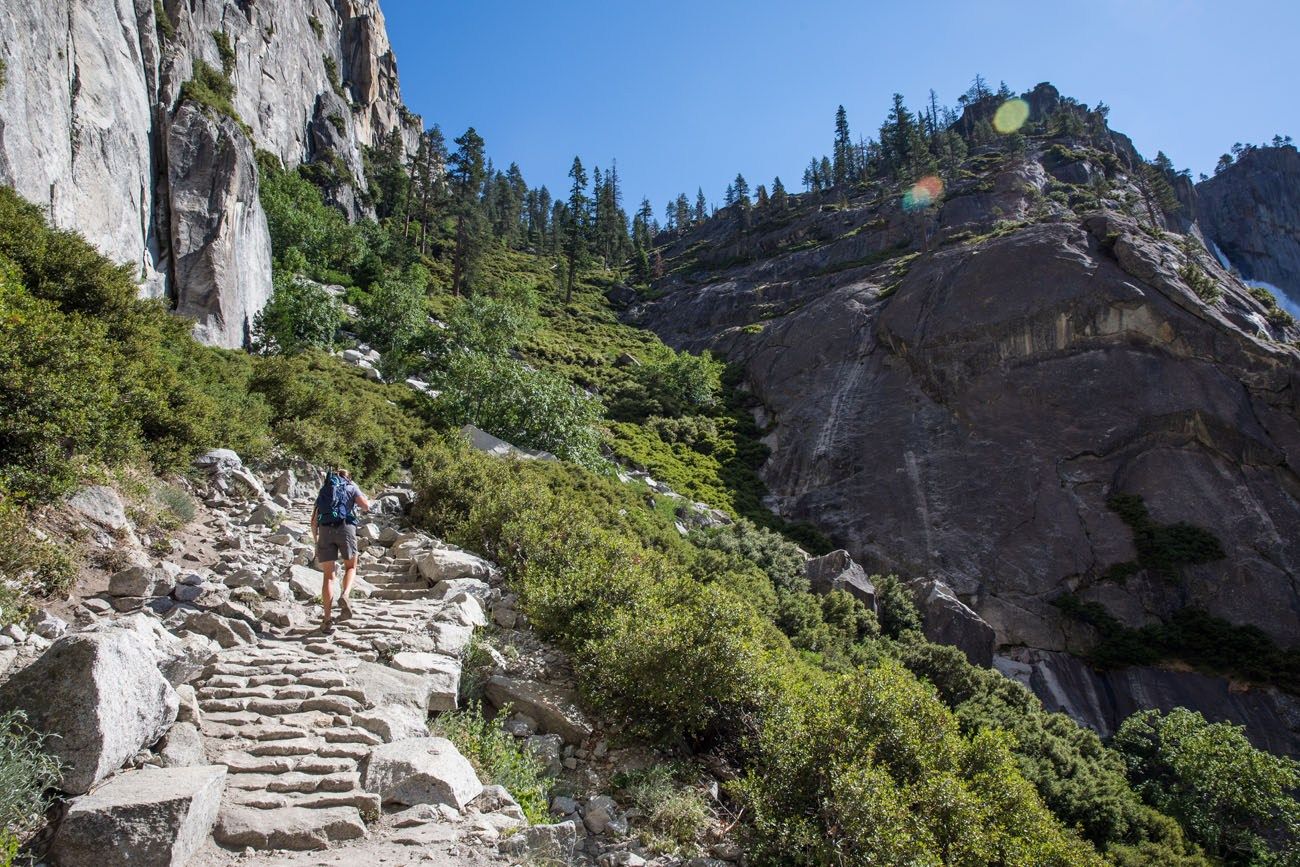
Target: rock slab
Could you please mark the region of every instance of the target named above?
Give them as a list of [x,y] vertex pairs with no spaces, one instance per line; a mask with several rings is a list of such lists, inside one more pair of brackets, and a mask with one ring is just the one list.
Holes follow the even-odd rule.
[[398,741],[372,748],[363,771],[363,785],[366,790],[380,796],[383,802],[412,806],[420,804],[443,804],[461,810],[482,793],[483,787],[473,768],[449,740],[437,736]]
[[186,863],[205,844],[218,814],[228,772],[224,766],[202,766],[198,767],[132,771],[119,776],[93,793],[73,801],[53,842],[51,856],[63,866],[92,865],[100,867],[177,867]]

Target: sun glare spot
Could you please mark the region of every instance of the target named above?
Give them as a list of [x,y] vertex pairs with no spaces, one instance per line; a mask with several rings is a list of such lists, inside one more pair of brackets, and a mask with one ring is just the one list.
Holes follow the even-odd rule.
[[994,128],[1001,134],[1009,134],[1018,131],[1024,124],[1028,118],[1030,110],[1028,103],[1022,99],[1017,98],[1006,101],[998,108],[993,121]]
[[931,175],[921,179],[906,192],[903,198],[903,208],[909,211],[923,209],[938,201],[943,191],[943,183],[939,177]]

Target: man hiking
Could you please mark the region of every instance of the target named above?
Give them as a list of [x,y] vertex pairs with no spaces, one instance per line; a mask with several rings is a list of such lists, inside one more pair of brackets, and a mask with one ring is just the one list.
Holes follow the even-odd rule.
[[357,508],[368,511],[371,503],[351,480],[348,471],[336,468],[330,470],[316,500],[311,519],[311,530],[315,545],[316,559],[323,571],[322,598],[324,613],[320,630],[327,634],[332,632],[332,608],[333,582],[336,560],[343,559],[344,574],[340,592],[341,621],[352,617],[353,613],[349,597],[357,566]]

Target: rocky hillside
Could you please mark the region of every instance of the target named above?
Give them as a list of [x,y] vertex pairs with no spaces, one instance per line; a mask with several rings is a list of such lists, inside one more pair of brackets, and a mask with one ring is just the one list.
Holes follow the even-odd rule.
[[1196,185],[1196,212],[1201,228],[1245,279],[1267,283],[1280,289],[1294,305],[1300,305],[1300,155],[1294,146],[1245,149],[1241,158],[1214,176]]
[[[783,210],[732,207],[690,232],[661,238],[668,273],[628,315],[678,347],[715,350],[741,365],[772,454],[762,472],[780,514],[814,523],[873,571],[939,578],[991,626],[1000,667],[1034,683],[1042,697],[1108,732],[1120,707],[1183,704],[1251,724],[1259,740],[1296,750],[1294,701],[1269,691],[1257,714],[1235,706],[1226,680],[1212,689],[1111,681],[1085,687],[1069,653],[1086,653],[1112,633],[1165,624],[1188,609],[1259,629],[1284,648],[1300,644],[1300,480],[1295,473],[1300,426],[1294,389],[1300,360],[1294,326],[1219,265],[1186,213],[1158,204],[1130,142],[1120,135],[1042,133],[1008,146],[976,147],[926,208],[889,180],[795,197]],[[1029,95],[1031,128],[1062,108],[1053,88],[1042,85]]]
[[422,127],[401,105],[394,58],[376,0],[313,0],[303,3],[255,3],[232,0],[75,0],[69,3],[4,4],[0,24],[8,35],[0,49],[5,74],[0,89],[0,182],[46,208],[57,225],[78,230],[110,258],[130,265],[149,295],[170,298],[179,312],[196,320],[196,335],[212,344],[237,348],[246,342],[251,320],[271,293],[271,244],[258,193],[257,149],[269,151],[290,167],[315,161],[346,181],[340,202],[355,215],[365,209],[353,192],[364,188],[360,150],[396,130],[413,143]]

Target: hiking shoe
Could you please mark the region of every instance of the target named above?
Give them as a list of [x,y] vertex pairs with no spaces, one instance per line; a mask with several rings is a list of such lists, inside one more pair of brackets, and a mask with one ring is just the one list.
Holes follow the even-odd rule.
[[350,619],[353,617],[353,610],[349,599],[345,597],[340,600],[340,605],[342,612],[338,618],[339,621]]
[[330,635],[335,631],[331,620],[326,619],[322,621],[320,628],[320,632],[325,635]]

